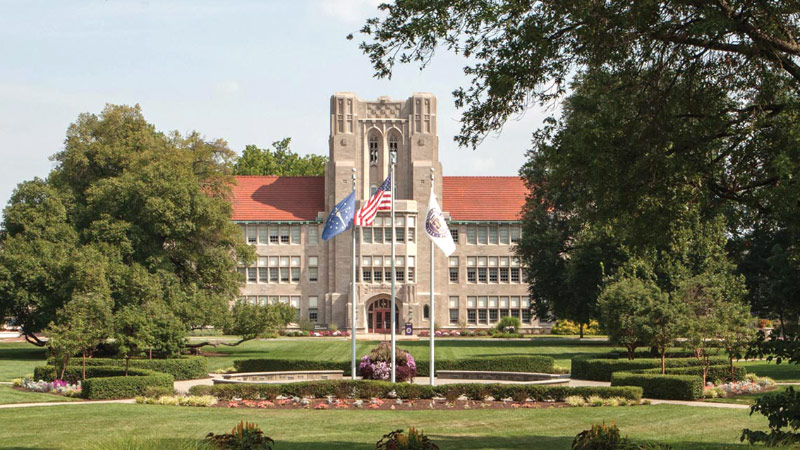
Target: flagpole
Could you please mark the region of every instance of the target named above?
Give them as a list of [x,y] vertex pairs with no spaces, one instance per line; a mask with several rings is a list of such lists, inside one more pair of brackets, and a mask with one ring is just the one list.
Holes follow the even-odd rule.
[[[356,289],[357,275],[357,254],[356,250],[357,240],[355,218],[353,219],[352,240],[352,246],[353,244],[352,254],[353,258],[352,263],[352,284],[351,299],[352,303],[351,320],[352,359],[351,370],[351,376],[354,381],[357,378],[356,367],[357,356],[356,351],[356,327],[357,295]],[[354,193],[356,189],[356,169],[353,168],[352,180],[353,186]]]
[[390,173],[391,205],[391,226],[390,228],[391,234],[391,311],[390,315],[391,319],[391,382],[396,383],[396,301],[395,296],[396,292],[395,245],[395,236],[396,232],[395,227],[395,175],[396,153],[390,151],[391,163]]
[[[435,274],[434,261],[434,244],[433,240],[430,240],[430,309],[429,313],[430,329],[430,368],[429,372],[430,376],[430,385],[434,387],[435,383],[434,356],[435,314],[435,298],[434,289],[435,285],[434,278]],[[434,192],[434,168],[431,166],[431,173],[430,177],[431,181],[431,192]]]

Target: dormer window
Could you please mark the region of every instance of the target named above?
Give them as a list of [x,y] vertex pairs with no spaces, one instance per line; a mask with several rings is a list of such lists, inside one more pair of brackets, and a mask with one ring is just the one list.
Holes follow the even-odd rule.
[[368,143],[369,147],[369,151],[370,165],[376,166],[378,161],[378,137],[372,134],[369,139]]
[[389,141],[389,151],[394,153],[397,154],[398,144],[397,136],[393,134],[393,135],[390,136]]

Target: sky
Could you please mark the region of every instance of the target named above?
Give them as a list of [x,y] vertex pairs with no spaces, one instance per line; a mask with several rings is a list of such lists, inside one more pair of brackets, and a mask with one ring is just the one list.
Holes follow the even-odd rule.
[[359,30],[367,18],[379,14],[376,0],[198,0],[184,1],[58,0],[0,0],[0,178],[0,205],[5,205],[17,183],[37,177],[45,177],[55,164],[48,158],[63,148],[66,129],[82,112],[100,113],[105,104],[140,104],[147,120],[163,131],[177,130],[184,133],[196,130],[209,139],[223,138],[239,154],[249,143],[263,148],[284,137],[292,137],[292,149],[299,154],[328,154],[329,98],[335,92],[354,92],[362,99],[375,99],[383,95],[403,100],[415,92],[431,92],[437,95],[440,157],[445,175],[516,175],[530,146],[531,134],[551,111],[533,109],[506,124],[501,133],[488,136],[477,150],[457,147],[452,137],[459,131],[460,112],[454,107],[451,91],[467,82],[462,70],[465,60],[442,50],[422,72],[417,65],[399,66],[391,80],[375,79],[368,58],[358,49],[359,35],[352,42],[345,37]]

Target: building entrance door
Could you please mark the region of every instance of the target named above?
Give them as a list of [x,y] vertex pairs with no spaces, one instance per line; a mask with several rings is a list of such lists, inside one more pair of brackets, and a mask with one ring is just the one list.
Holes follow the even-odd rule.
[[[391,314],[390,299],[383,298],[372,302],[368,308],[367,317],[369,332],[374,333],[382,333],[387,334],[391,332]],[[399,313],[396,316],[396,322],[399,323]]]

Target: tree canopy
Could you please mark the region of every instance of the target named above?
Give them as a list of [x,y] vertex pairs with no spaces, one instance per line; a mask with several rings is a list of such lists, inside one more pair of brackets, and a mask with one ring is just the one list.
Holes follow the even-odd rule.
[[126,322],[139,324],[133,311],[158,312],[151,318],[182,327],[204,326],[226,320],[218,314],[237,296],[241,278],[234,269],[238,261],[250,262],[254,257],[253,250],[245,243],[237,226],[231,222],[230,192],[233,155],[223,140],[207,141],[195,132],[184,135],[161,132],[145,120],[139,107],[108,105],[101,114],[82,114],[68,129],[64,149],[53,156],[56,165],[46,180],[36,179],[19,184],[5,209],[0,238],[0,315],[15,316],[28,340],[42,344],[35,335],[57,319],[57,312],[82,293],[110,297],[115,315],[135,318]]
[[312,154],[301,156],[290,149],[291,138],[288,137],[272,143],[272,148],[261,149],[254,145],[248,145],[233,166],[234,175],[269,175],[292,176],[323,176],[328,158],[324,156]]

